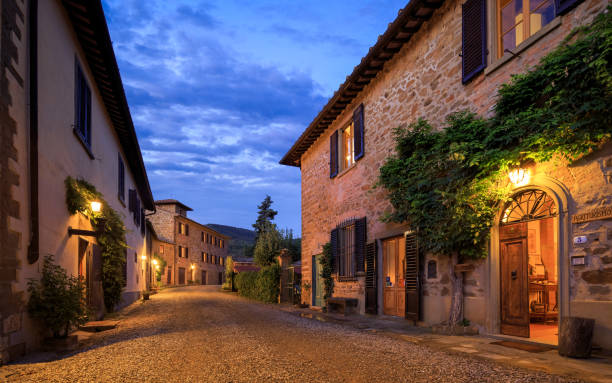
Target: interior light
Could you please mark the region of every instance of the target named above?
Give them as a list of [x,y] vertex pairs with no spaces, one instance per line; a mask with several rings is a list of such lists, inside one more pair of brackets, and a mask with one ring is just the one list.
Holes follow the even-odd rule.
[[518,168],[512,170],[508,173],[508,177],[514,186],[517,187],[523,186],[529,184],[531,173],[529,169]]
[[92,201],[91,200],[90,205],[92,212],[97,213],[99,213],[101,210],[101,206],[102,206],[101,202],[97,201]]

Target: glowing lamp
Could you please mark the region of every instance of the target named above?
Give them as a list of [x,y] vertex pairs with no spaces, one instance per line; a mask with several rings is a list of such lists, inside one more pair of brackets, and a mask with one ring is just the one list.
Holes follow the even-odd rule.
[[141,258],[143,261],[147,259],[146,255],[142,255]]
[[518,168],[511,170],[508,174],[508,176],[510,180],[515,187],[518,187],[526,185],[530,182],[531,173],[529,169]]
[[101,202],[96,201],[92,201],[91,200],[90,205],[92,212],[97,213],[99,213],[101,210],[102,205]]
[[153,265],[157,265],[158,263],[159,262],[155,259],[152,260]]
[[157,265],[155,266],[156,270],[159,270],[160,269],[159,265]]
[[191,264],[191,269],[195,269],[195,264]]

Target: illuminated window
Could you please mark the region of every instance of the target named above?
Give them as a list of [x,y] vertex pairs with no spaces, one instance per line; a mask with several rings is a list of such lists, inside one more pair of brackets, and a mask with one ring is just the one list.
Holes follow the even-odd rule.
[[498,25],[498,57],[503,56],[506,49],[512,51],[525,40],[537,32],[554,19],[555,15],[555,6],[553,0],[498,0],[498,13],[497,17]]
[[353,165],[355,161],[354,156],[354,134],[353,123],[351,123],[340,132],[339,148],[340,160],[340,171],[347,169]]
[[159,248],[159,252],[160,254],[164,254],[164,246],[160,244]]

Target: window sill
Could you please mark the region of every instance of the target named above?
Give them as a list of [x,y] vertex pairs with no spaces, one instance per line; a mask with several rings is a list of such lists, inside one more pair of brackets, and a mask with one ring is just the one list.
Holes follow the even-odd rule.
[[354,163],[354,164],[347,168],[339,172],[334,178],[334,179],[338,179],[343,176],[349,172],[354,168],[356,167],[356,163]]
[[357,277],[358,276],[350,277],[338,276],[337,279],[338,282],[354,282],[358,280]]
[[74,135],[78,138],[77,139],[81,144],[90,158],[91,160],[95,159],[95,157],[90,147],[80,133],[74,127],[73,131]]
[[506,52],[502,57],[493,61],[485,70],[485,76],[489,75],[519,55],[526,50],[536,42],[558,27],[561,23],[561,17],[557,17],[539,31],[521,43],[511,54]]

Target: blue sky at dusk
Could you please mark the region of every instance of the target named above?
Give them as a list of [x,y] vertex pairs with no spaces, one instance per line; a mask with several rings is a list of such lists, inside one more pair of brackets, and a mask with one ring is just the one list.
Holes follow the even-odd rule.
[[128,100],[155,199],[176,198],[194,209],[190,217],[203,223],[216,223],[249,228],[257,216],[257,206],[268,193],[274,201],[273,207],[280,212],[275,220],[280,228],[290,228],[300,234],[300,173],[298,168],[281,166],[278,162],[343,81],[405,4],[405,0],[257,1],[204,1],[102,0]]

